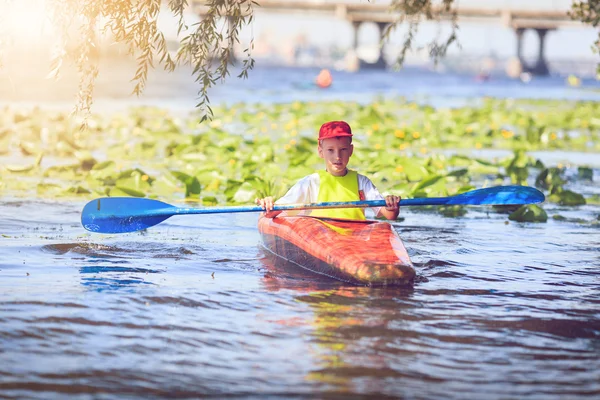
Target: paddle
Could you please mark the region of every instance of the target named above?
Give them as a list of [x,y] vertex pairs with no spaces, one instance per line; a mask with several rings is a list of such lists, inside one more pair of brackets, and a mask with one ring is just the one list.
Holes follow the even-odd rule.
[[[174,215],[255,212],[265,211],[259,206],[220,207],[206,208],[186,208],[178,207],[159,201],[145,198],[125,197],[107,197],[93,200],[86,204],[82,212],[81,221],[84,228],[90,231],[100,233],[119,233],[132,232],[148,228],[157,224]],[[478,189],[448,197],[402,199],[399,204],[403,206],[428,205],[511,205],[539,203],[545,200],[543,193],[533,187],[519,186],[499,186],[488,188]],[[275,205],[274,211],[335,208],[349,208],[382,207],[386,204],[384,200],[372,201],[334,202],[328,202],[304,204]]]

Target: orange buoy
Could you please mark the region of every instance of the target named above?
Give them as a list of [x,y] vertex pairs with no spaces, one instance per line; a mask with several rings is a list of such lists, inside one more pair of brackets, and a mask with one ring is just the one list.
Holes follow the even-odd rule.
[[329,70],[327,69],[322,69],[318,75],[316,79],[316,84],[321,88],[326,88],[332,85],[332,76]]

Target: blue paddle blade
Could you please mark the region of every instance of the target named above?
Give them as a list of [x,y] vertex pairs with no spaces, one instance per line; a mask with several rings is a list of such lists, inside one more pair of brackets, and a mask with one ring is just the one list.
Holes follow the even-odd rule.
[[109,233],[121,233],[132,232],[142,230],[157,224],[177,213],[177,207],[155,200],[143,198],[127,197],[109,197],[89,201],[82,210],[81,221],[84,228],[92,232]]
[[477,189],[460,194],[448,197],[432,197],[424,198],[402,199],[399,206],[426,205],[516,205],[533,204],[543,202],[545,198],[544,194],[540,191],[532,187],[513,185],[508,186],[500,186],[487,188]]
[[500,186],[474,190],[454,196],[450,197],[450,201],[446,204],[479,205],[509,205],[530,204],[543,202],[545,198],[544,194],[538,190],[532,187],[513,185],[511,186]]

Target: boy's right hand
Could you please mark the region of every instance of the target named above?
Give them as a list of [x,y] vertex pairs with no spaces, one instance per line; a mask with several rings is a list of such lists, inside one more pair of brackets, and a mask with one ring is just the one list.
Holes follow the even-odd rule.
[[274,203],[273,201],[273,197],[268,196],[270,197],[260,198],[256,198],[255,201],[256,204],[259,205],[268,213],[273,210]]

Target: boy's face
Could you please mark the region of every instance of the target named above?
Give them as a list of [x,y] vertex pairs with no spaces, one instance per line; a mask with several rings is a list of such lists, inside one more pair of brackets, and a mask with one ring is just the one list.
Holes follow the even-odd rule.
[[335,137],[321,140],[319,143],[318,150],[319,157],[325,160],[326,170],[334,176],[344,176],[347,172],[347,165],[353,152],[353,147],[350,137]]

